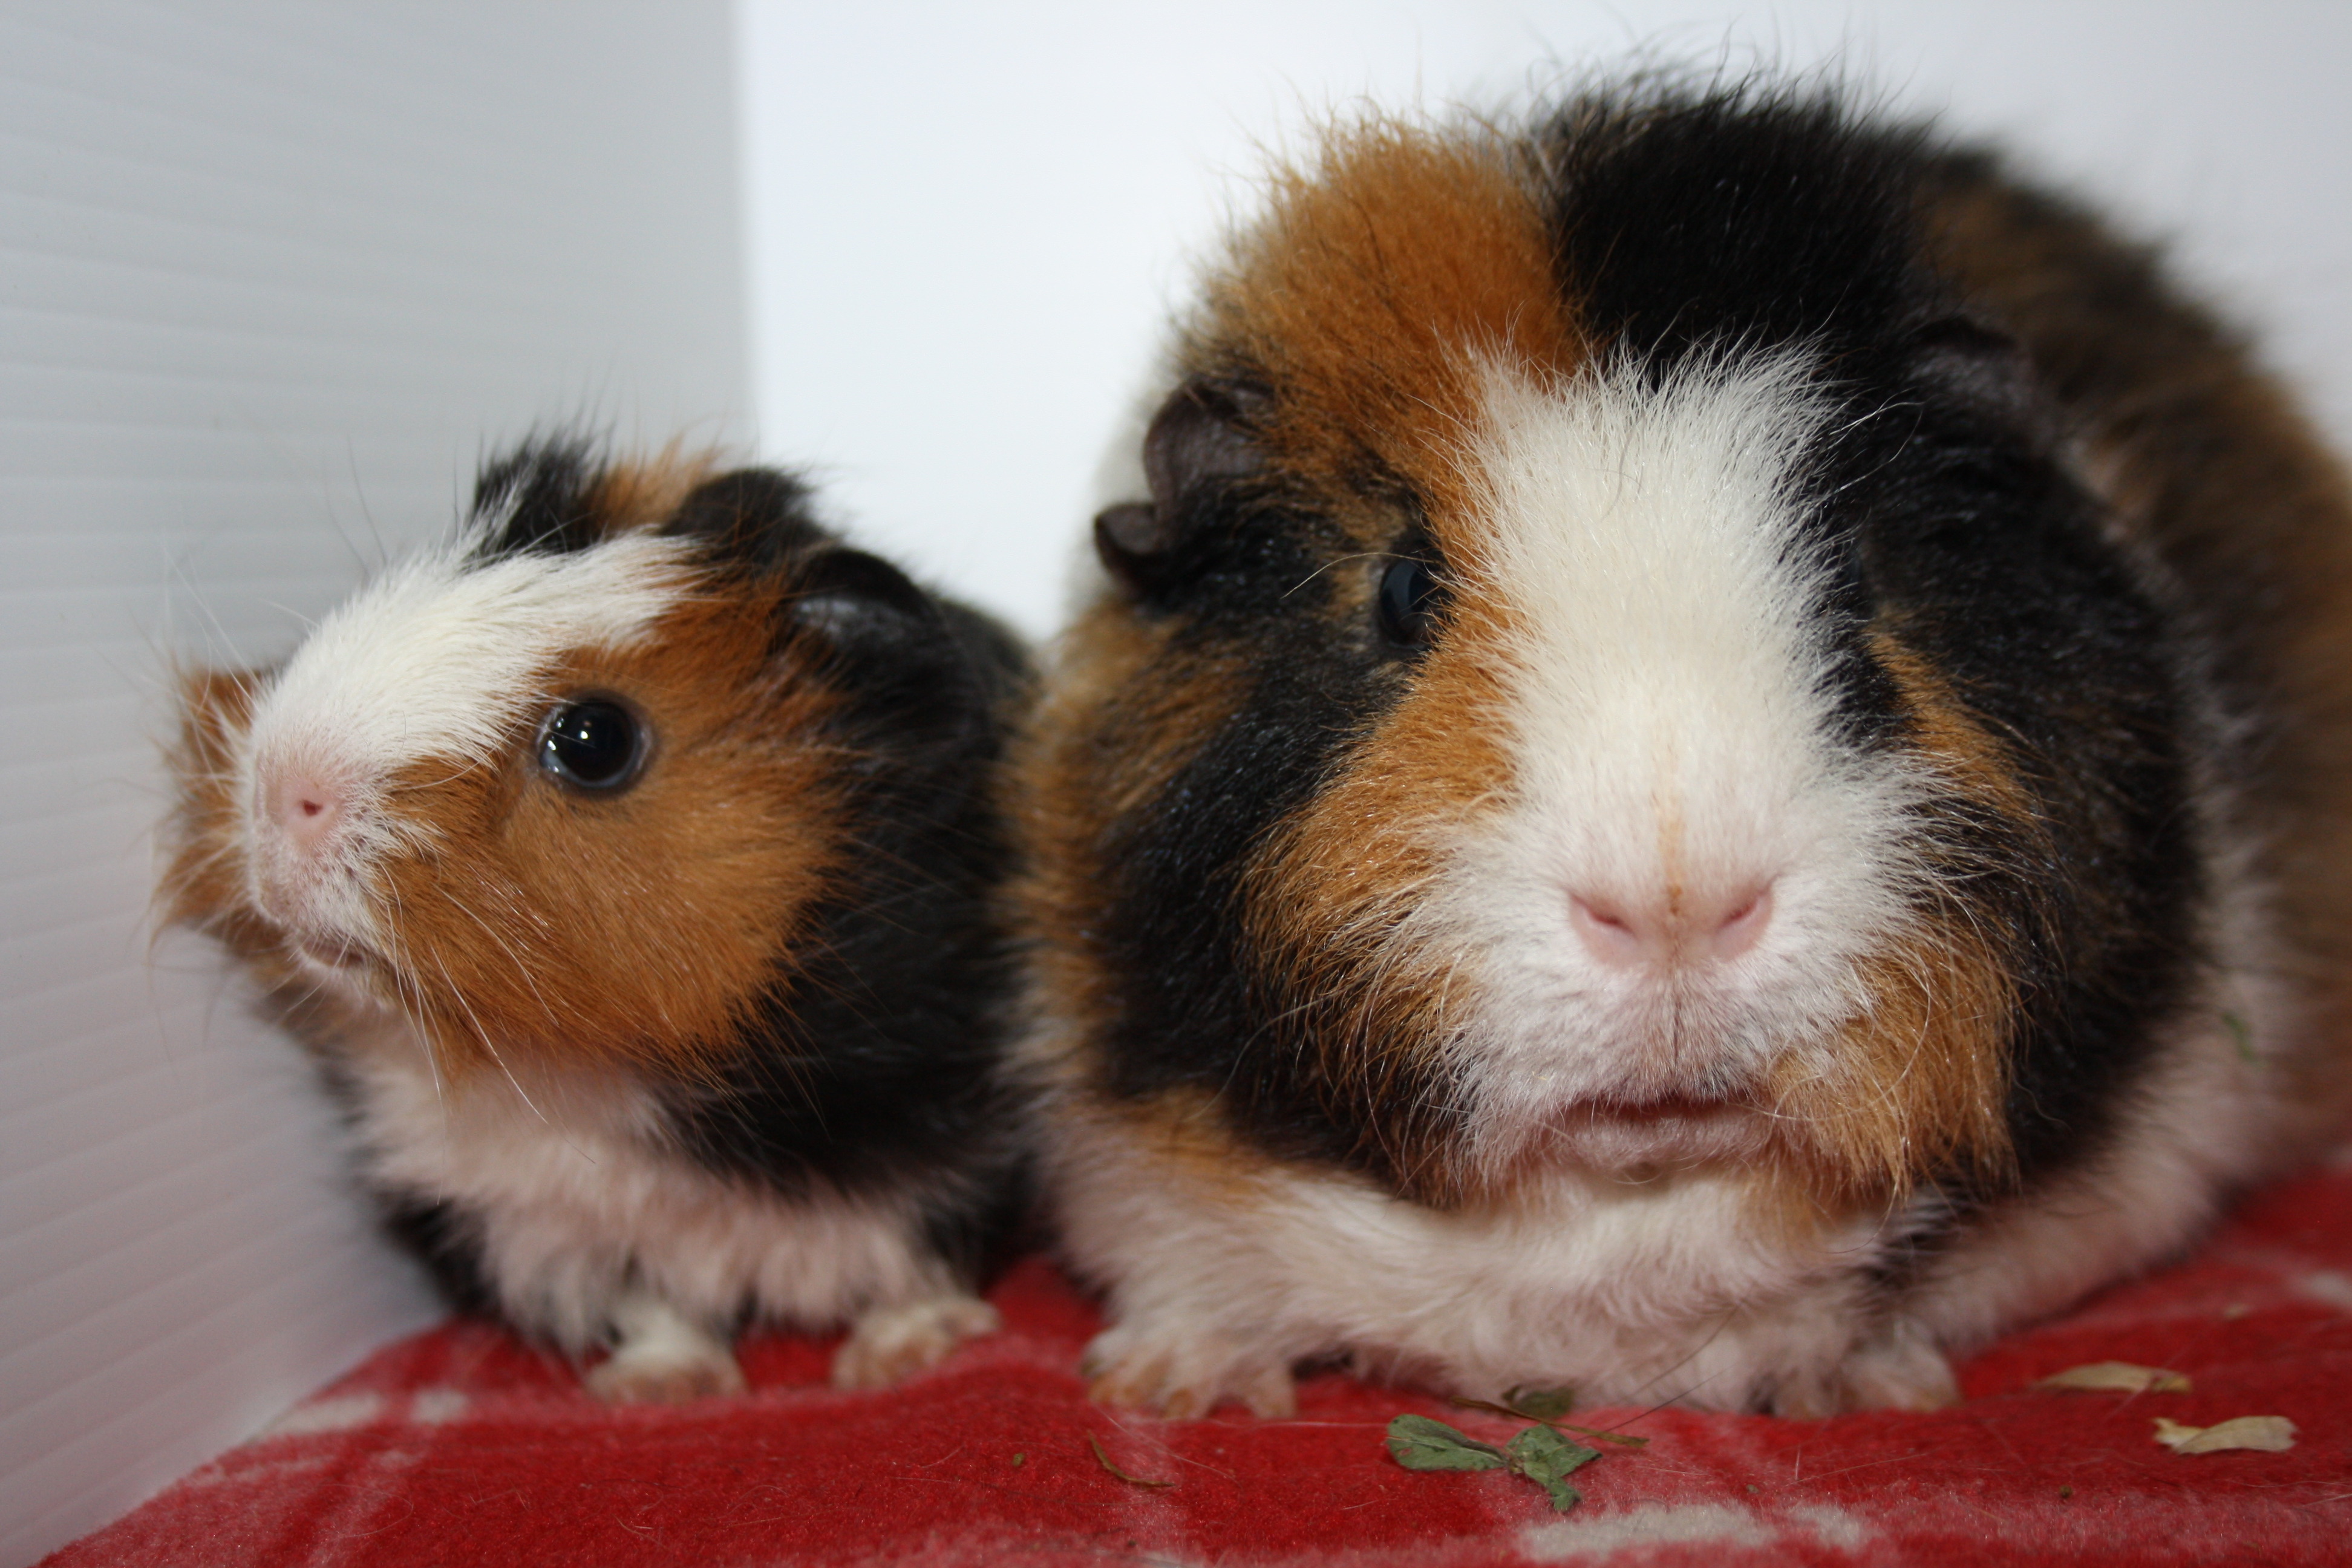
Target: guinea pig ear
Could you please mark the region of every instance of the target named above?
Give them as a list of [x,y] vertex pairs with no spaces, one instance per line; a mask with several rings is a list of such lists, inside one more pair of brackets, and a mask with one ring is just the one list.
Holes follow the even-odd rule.
[[2032,372],[2021,344],[2013,336],[1971,317],[1955,314],[1938,317],[1914,330],[1908,342],[1912,372],[1978,404],[2014,415],[2023,415],[2032,405]]
[[1253,388],[1193,381],[1180,386],[1159,409],[1144,437],[1142,457],[1151,500],[1109,507],[1095,520],[1095,542],[1105,566],[1133,588],[1147,588],[1162,574],[1162,563],[1197,531],[1204,514],[1203,500],[1230,483],[1261,474],[1265,459],[1248,430],[1252,414],[1265,401],[1264,393]]
[[854,549],[835,547],[805,558],[794,572],[794,585],[784,601],[783,615],[791,625],[812,631],[837,645],[853,649],[898,640],[911,628],[935,628],[939,621],[938,603],[898,568],[877,556]]
[[759,575],[781,570],[797,554],[825,537],[810,514],[811,489],[791,474],[770,468],[744,468],[714,478],[693,489],[659,531],[666,535],[698,540],[709,545],[713,559]]

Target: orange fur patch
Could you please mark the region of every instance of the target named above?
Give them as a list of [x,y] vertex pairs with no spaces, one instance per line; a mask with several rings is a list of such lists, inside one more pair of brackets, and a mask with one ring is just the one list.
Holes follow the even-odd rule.
[[1123,1150],[1152,1160],[1165,1180],[1197,1192],[1214,1193],[1230,1205],[1244,1205],[1258,1200],[1272,1162],[1234,1137],[1209,1094],[1195,1089],[1177,1089],[1108,1109],[1121,1129]]
[[554,698],[604,691],[625,698],[651,725],[654,748],[640,779],[613,797],[577,794],[544,777],[530,755],[538,713],[513,738],[501,768],[467,770],[437,759],[420,760],[394,782],[388,810],[428,827],[452,851],[397,855],[378,866],[379,899],[396,910],[402,996],[451,1060],[478,1064],[508,1051],[572,1060],[640,1060],[688,1068],[723,1054],[748,1009],[786,975],[780,964],[838,859],[837,755],[806,740],[832,703],[826,687],[787,659],[766,668],[773,596],[688,602],[664,618],[644,647],[625,655],[574,656],[542,682]]
[[[1767,1089],[1782,1157],[1813,1201],[1832,1205],[1885,1196],[1898,1202],[1917,1182],[1956,1166],[1997,1187],[2010,1173],[2012,1157],[2005,1113],[2010,1032],[2017,999],[2003,937],[2015,942],[2025,933],[1989,933],[1958,894],[1923,911],[1922,924],[1900,944],[1864,961],[1862,989],[1872,1004],[1822,1050],[1797,1052],[1782,1060]],[[1873,637],[1873,652],[1902,691],[1910,742],[1959,797],[2029,837],[2038,836],[2033,806],[2008,755],[1935,671],[1886,630]],[[1966,867],[1930,868],[1965,875]]]
[[1520,147],[1485,132],[1446,133],[1377,120],[1329,137],[1316,165],[1277,172],[1271,214],[1242,238],[1230,263],[1212,279],[1206,305],[1188,333],[1181,359],[1195,374],[1266,376],[1276,397],[1270,426],[1261,432],[1281,469],[1308,483],[1342,492],[1370,457],[1413,488],[1435,510],[1466,510],[1461,456],[1478,412],[1477,365],[1481,356],[1538,371],[1567,372],[1581,358],[1572,326],[1556,299],[1549,241]]
[[236,743],[249,723],[257,695],[270,677],[268,670],[217,670],[200,668],[180,671],[177,679],[180,725],[165,761],[179,793],[163,834],[168,858],[157,889],[160,922],[192,926],[215,937],[240,957],[251,961],[276,950],[278,936],[245,902],[245,869],[236,837],[236,804],[234,797]]
[[586,503],[606,536],[658,524],[675,514],[691,491],[718,473],[722,466],[719,453],[710,450],[688,450],[675,441],[648,460],[614,464],[603,469],[586,494]]

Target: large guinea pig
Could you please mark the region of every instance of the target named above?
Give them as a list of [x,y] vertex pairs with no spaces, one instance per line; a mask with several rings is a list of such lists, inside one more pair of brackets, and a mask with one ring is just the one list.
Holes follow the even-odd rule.
[[2352,529],[2343,477],[2275,384],[2137,247],[1975,154],[1801,92],[1754,86],[1601,89],[1518,128],[1360,123],[1276,182],[1181,327],[1133,493],[1097,520],[1104,585],[1062,648],[1021,762],[1034,1030],[1019,1050],[1051,1121],[1050,1190],[1072,1260],[1107,1290],[1112,1321],[1088,1358],[1096,1397],[1182,1415],[1234,1397],[1265,1415],[1291,1408],[1294,1366],[1322,1358],[1491,1398],[1515,1384],[1570,1386],[1582,1397],[1809,1414],[1953,1399],[1947,1355],[2181,1247],[2229,1189],[2310,1142],[2343,1111],[2352,943]]
[[282,1001],[349,1105],[364,1175],[461,1289],[572,1354],[610,1345],[587,1384],[609,1401],[671,1401],[742,1387],[730,1340],[746,1321],[854,1327],[833,1368],[842,1386],[877,1384],[932,1363],[996,1319],[972,1293],[978,1262],[1013,1207],[1020,1162],[997,1079],[1009,966],[987,910],[1006,848],[992,777],[1026,668],[1010,636],[814,525],[803,486],[782,473],[680,460],[614,467],[563,440],[534,442],[483,472],[471,516],[450,542],[386,572],[324,621],[282,668],[185,679],[166,912],[218,935]]

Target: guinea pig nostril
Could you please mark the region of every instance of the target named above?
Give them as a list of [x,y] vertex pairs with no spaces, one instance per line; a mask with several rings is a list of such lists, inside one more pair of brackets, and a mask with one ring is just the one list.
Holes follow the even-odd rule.
[[267,780],[263,803],[268,815],[288,838],[304,849],[316,849],[331,838],[347,816],[350,807],[348,791],[312,773],[288,769]]
[[1622,966],[1645,963],[1655,944],[1643,924],[1607,900],[1592,900],[1578,894],[1570,894],[1570,923],[1588,950],[1604,963]]
[[1732,907],[1722,916],[1707,939],[1712,957],[1727,961],[1740,956],[1756,946],[1769,926],[1773,910],[1773,893],[1769,883],[1740,900],[1732,900]]

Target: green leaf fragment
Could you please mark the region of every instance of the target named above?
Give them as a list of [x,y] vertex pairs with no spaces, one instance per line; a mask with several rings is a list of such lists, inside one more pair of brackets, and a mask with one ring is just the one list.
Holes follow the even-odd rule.
[[1456,1470],[1477,1471],[1504,1468],[1508,1462],[1502,1450],[1470,1437],[1445,1424],[1424,1416],[1406,1413],[1394,1417],[1388,1426],[1386,1442],[1389,1451],[1399,1464],[1412,1470]]
[[1549,1426],[1535,1426],[1519,1432],[1509,1443],[1507,1449],[1513,1469],[1547,1489],[1556,1510],[1566,1511],[1580,1501],[1580,1493],[1565,1480],[1568,1474],[1600,1456],[1598,1451],[1569,1441]]
[[2224,1011],[2220,1014],[2221,1021],[2231,1033],[2240,1058],[2251,1065],[2258,1060],[2253,1046],[2252,1026],[2244,1018],[2231,1012]]

